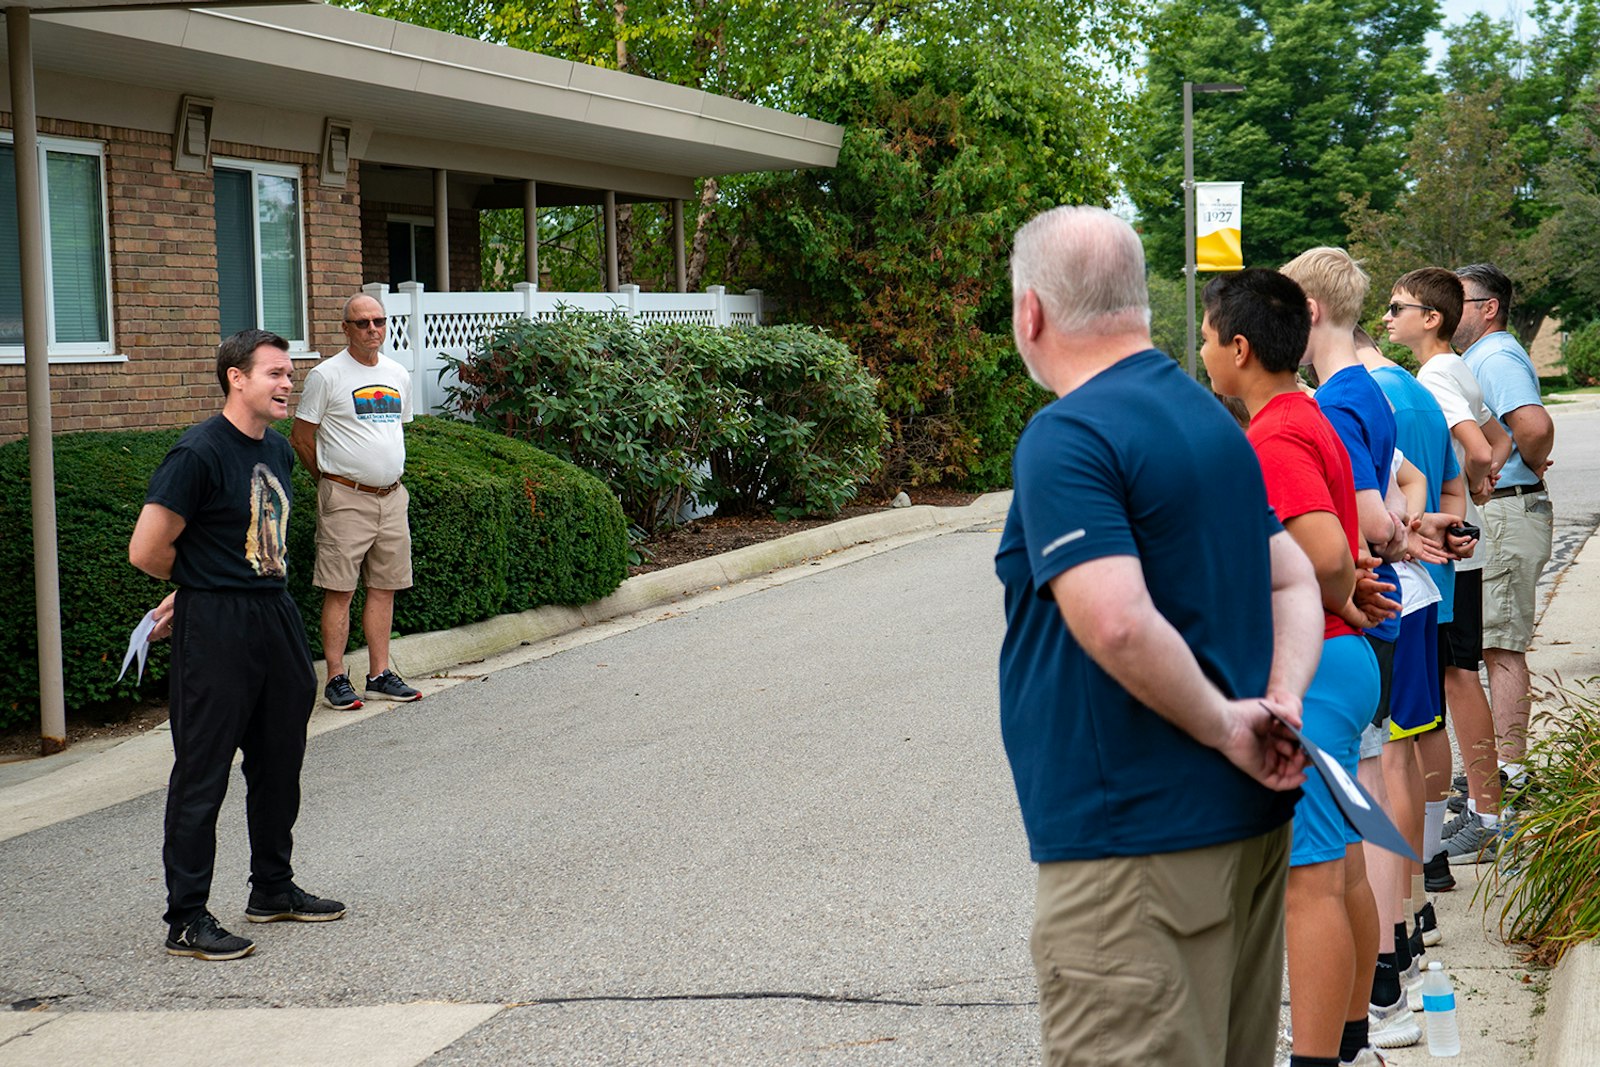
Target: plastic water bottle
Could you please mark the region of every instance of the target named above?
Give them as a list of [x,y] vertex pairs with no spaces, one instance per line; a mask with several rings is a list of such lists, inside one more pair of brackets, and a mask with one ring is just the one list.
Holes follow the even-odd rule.
[[1422,994],[1426,1025],[1428,1053],[1435,1057],[1456,1057],[1461,1050],[1454,992],[1450,981],[1439,962],[1432,962],[1423,973]]

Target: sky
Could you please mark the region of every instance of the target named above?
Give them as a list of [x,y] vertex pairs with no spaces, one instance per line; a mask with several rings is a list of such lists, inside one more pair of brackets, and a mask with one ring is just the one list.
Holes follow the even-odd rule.
[[[1511,14],[1518,18],[1524,35],[1531,34],[1533,26],[1526,13],[1529,4],[1515,0],[1440,0],[1439,6],[1444,24],[1448,26],[1458,24],[1474,13],[1482,11],[1493,18],[1501,18]],[[1442,33],[1436,31],[1428,36],[1435,67],[1442,60],[1444,52],[1444,41]]]

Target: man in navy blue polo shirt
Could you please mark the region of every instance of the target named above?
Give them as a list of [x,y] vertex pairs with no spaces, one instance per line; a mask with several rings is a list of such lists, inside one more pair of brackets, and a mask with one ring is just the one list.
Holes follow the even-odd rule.
[[1117,1059],[1201,1065],[1272,1060],[1281,998],[1284,890],[1291,818],[1305,761],[1272,714],[1298,724],[1301,698],[1317,666],[1322,642],[1322,607],[1310,564],[1272,515],[1254,452],[1225,409],[1150,345],[1142,248],[1131,227],[1102,208],[1062,207],[1038,216],[1018,233],[1012,259],[1015,336],[1032,377],[1060,397],[1032,419],[1015,449],[1013,502],[996,559],[1009,624],[1000,659],[1001,727],[1033,859],[1040,865],[1033,944],[1046,1062],[1098,1064]]

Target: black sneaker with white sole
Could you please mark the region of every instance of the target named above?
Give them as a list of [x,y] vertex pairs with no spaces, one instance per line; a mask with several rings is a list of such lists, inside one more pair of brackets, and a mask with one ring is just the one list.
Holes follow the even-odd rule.
[[165,943],[166,953],[176,956],[184,956],[210,961],[223,961],[239,959],[255,951],[254,941],[232,934],[223,928],[209,912],[203,912],[183,926],[172,925]]
[[1435,893],[1452,891],[1456,886],[1456,880],[1450,870],[1449,857],[1445,850],[1441,850],[1424,864],[1424,880],[1425,890],[1430,893]]
[[391,669],[385,669],[379,676],[366,678],[365,694],[368,699],[380,699],[401,702],[407,702],[421,699],[423,693],[406,684],[403,679]]
[[324,922],[341,919],[348,911],[343,903],[314,896],[291,884],[287,892],[268,894],[252,888],[245,913],[249,921],[259,923],[279,921]]

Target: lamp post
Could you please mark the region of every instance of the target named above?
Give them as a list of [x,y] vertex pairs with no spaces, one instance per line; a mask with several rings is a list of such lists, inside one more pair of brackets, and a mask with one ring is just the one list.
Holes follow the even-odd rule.
[[1244,91],[1244,85],[1232,83],[1207,83],[1195,84],[1185,80],[1183,84],[1183,131],[1184,175],[1183,184],[1185,219],[1186,333],[1186,370],[1192,378],[1197,378],[1195,304],[1196,270],[1196,231],[1194,213],[1193,122],[1193,93],[1236,93]]

